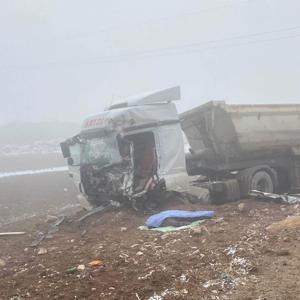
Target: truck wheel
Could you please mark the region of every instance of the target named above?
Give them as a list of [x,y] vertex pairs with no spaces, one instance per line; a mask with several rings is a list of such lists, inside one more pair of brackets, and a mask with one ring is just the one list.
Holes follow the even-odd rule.
[[269,193],[273,193],[274,191],[274,186],[272,178],[266,171],[261,170],[261,171],[256,172],[253,176],[251,180],[251,190],[257,190],[263,192]]
[[235,179],[229,179],[222,181],[218,182],[214,182],[210,184],[209,188],[211,199],[210,199],[213,204],[222,204],[224,203],[236,201],[240,199],[240,193],[239,184],[237,180]]
[[262,165],[256,167],[245,169],[238,173],[237,178],[239,182],[241,197],[247,197],[251,190],[260,190],[258,191],[273,193],[278,185],[278,179],[277,172],[273,169],[266,165]]

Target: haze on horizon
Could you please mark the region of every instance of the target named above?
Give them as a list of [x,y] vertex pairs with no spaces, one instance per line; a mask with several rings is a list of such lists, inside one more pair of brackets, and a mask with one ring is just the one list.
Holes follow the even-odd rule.
[[223,99],[231,103],[300,103],[300,55],[300,23],[299,18],[300,2],[295,0],[192,0],[188,1],[178,0],[126,1],[116,0],[108,1],[90,0],[86,1],[70,0],[5,0],[0,2],[0,124],[16,121],[80,121],[87,115],[96,113],[108,105],[120,101],[125,97],[148,91],[179,85],[182,89],[182,100],[178,105],[180,112],[213,99]]

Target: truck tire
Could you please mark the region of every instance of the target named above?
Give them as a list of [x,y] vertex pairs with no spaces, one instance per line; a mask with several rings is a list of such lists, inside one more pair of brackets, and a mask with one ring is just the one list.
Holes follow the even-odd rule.
[[263,192],[269,193],[273,193],[274,191],[274,184],[272,178],[266,171],[262,170],[260,170],[253,175],[251,181],[251,190],[257,190]]
[[240,193],[239,184],[237,180],[235,179],[228,179],[226,180],[217,182],[213,182],[209,187],[210,194],[211,198],[211,202],[214,204],[222,204],[224,203],[236,201],[240,199]]
[[259,166],[242,170],[238,173],[237,177],[240,187],[241,197],[247,197],[251,190],[260,190],[258,191],[273,193],[278,185],[278,179],[277,172],[273,169],[265,165],[261,165],[263,166]]

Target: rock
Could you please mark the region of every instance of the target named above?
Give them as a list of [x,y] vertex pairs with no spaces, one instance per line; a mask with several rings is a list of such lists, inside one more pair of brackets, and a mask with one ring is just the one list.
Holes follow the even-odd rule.
[[183,283],[187,283],[189,281],[186,275],[184,274],[183,274],[179,277],[179,281],[183,284]]
[[285,256],[290,255],[290,254],[289,250],[285,249],[273,250],[275,249],[266,248],[265,250],[264,248],[264,253],[278,256]]
[[250,211],[248,215],[250,217],[254,217],[256,213],[257,212],[253,209],[251,210]]
[[84,271],[85,269],[85,265],[81,264],[77,266],[77,270],[80,271]]
[[123,232],[127,231],[127,228],[125,227],[121,227],[120,231],[121,229],[121,232]]
[[244,212],[246,207],[245,203],[241,203],[238,205],[238,209],[240,212]]
[[160,237],[162,241],[163,240],[164,240],[171,236],[171,234],[170,233],[166,233],[164,234]]
[[142,256],[143,254],[144,253],[140,251],[135,254],[138,256]]
[[222,217],[214,220],[212,221],[216,223],[220,223],[224,222],[224,218]]
[[48,252],[46,248],[39,248],[37,254],[39,255],[43,255],[47,253]]
[[209,231],[208,231],[207,227],[202,225],[203,226],[198,226],[194,227],[190,230],[190,234],[193,236],[201,236],[207,234],[205,235],[209,235]]
[[6,262],[2,259],[0,259],[0,267],[5,267],[6,266]]
[[23,298],[21,296],[17,295],[14,296],[9,299],[12,300],[22,300]]
[[53,246],[49,248],[49,252],[53,252],[59,249],[57,248],[59,247]]
[[281,249],[279,250],[278,250],[274,253],[278,256],[285,256],[290,255],[290,254],[289,250],[285,249]]
[[200,253],[200,250],[198,249],[194,251],[189,255],[196,255]]
[[272,224],[266,228],[269,232],[277,232],[285,229],[294,228],[300,227],[300,216],[290,216],[283,220]]

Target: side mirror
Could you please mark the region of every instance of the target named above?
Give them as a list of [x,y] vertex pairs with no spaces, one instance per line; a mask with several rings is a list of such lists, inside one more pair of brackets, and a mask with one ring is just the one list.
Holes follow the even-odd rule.
[[67,142],[63,142],[61,143],[60,144],[61,150],[64,158],[70,158],[71,154],[70,155],[69,144]]
[[71,167],[74,163],[74,161],[72,157],[68,157],[67,161],[68,165],[71,165]]

